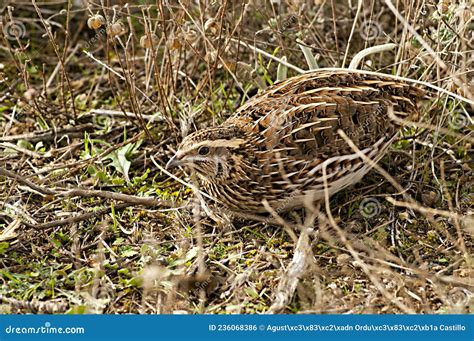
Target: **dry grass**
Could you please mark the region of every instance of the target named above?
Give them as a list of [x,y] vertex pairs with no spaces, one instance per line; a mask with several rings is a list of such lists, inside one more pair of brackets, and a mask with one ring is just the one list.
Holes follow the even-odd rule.
[[[429,2],[414,0],[388,1],[258,1],[247,4],[237,1],[141,1],[125,6],[123,1],[7,1],[1,4],[0,57],[0,248],[2,312],[151,313],[255,313],[270,312],[303,313],[470,313],[474,311],[473,289],[474,179],[472,117],[474,94],[473,12],[466,1]],[[443,88],[459,98],[440,93],[428,103],[419,123],[407,123],[389,155],[361,183],[326,200],[326,204],[280,216],[275,211],[271,219],[235,219],[218,225],[206,215],[191,189],[161,171],[182,137],[195,129],[219,124],[251,95],[286,73],[291,77],[310,63],[316,67],[347,67],[359,50],[393,42],[397,48],[364,57],[358,68],[412,78]],[[98,26],[100,14],[104,21],[95,31],[87,26],[91,15]],[[178,178],[191,183],[190,174],[178,173]],[[286,60],[290,67],[280,68],[277,60]]]

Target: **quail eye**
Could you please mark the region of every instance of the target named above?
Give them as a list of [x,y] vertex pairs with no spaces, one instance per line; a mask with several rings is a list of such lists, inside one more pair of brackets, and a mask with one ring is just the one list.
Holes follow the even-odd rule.
[[205,146],[203,146],[199,148],[198,153],[201,155],[207,155],[209,152],[209,147]]

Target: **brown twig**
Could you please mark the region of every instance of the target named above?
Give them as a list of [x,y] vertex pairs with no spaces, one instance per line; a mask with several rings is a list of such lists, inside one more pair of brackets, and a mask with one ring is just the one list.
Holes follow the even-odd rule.
[[58,129],[51,129],[44,131],[37,131],[23,134],[0,137],[0,142],[9,142],[21,140],[25,140],[29,141],[33,143],[41,141],[50,141],[54,139],[59,136],[79,137],[83,137],[85,132],[90,132],[94,130],[94,126],[91,122],[86,124],[78,125],[76,126]]
[[79,215],[59,220],[57,220],[45,223],[37,224],[32,224],[28,222],[22,222],[28,227],[33,228],[37,230],[41,230],[68,225],[82,221],[87,220],[94,217],[98,217],[108,213],[113,209],[116,210],[120,210],[130,206],[135,205],[132,203],[122,203],[115,206],[111,206],[97,211],[84,213]]

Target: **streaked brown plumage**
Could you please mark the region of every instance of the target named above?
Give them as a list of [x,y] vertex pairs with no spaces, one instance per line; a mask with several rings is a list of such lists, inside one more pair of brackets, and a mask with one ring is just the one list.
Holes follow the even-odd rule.
[[339,128],[370,158],[376,162],[381,158],[396,136],[399,128],[389,118],[387,112],[391,107],[396,115],[411,118],[417,115],[417,102],[423,97],[423,91],[405,82],[381,75],[365,74],[346,70],[334,71],[321,70],[297,76],[275,84],[251,99],[219,127],[204,129],[191,134],[184,139],[175,156],[168,162],[168,167],[179,165],[192,166],[198,174],[202,189],[229,210],[257,213],[266,211],[262,203],[264,199],[278,212],[305,205],[305,197],[310,196],[312,201],[321,200],[324,196],[323,168],[325,167],[330,195],[357,182],[370,170],[370,166],[357,156],[337,132]]

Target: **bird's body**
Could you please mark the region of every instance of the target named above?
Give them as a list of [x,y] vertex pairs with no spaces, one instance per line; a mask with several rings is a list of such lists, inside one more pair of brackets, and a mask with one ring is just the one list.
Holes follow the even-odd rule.
[[193,167],[198,175],[201,183],[201,188],[229,210],[257,213],[268,211],[263,204],[264,199],[275,210],[279,212],[302,206],[306,203],[324,198],[325,192],[323,175],[326,174],[328,190],[330,195],[359,181],[371,168],[370,164],[362,160],[337,131],[342,130],[367,157],[376,162],[381,158],[396,136],[399,128],[389,117],[388,110],[393,110],[395,115],[413,118],[417,113],[417,101],[424,95],[421,90],[405,82],[378,75],[368,75],[345,70],[337,71],[317,71],[294,77],[275,84],[251,99],[219,127],[204,129],[187,136],[168,165],[180,164]]

